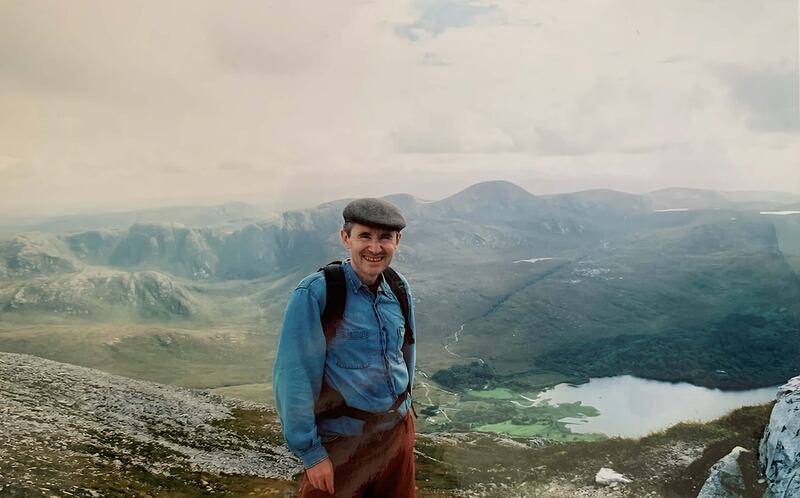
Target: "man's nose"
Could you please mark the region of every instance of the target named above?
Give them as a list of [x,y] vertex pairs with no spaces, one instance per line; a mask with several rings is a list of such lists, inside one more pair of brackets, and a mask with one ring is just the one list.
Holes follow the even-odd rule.
[[376,254],[381,252],[381,246],[380,241],[376,240],[372,240],[369,245],[369,249],[374,253],[376,253]]

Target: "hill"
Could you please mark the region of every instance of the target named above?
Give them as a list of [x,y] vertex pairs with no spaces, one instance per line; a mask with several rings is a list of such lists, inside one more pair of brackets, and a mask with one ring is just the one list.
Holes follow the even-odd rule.
[[[0,353],[0,453],[0,492],[12,496],[77,496],[94,498],[121,495],[178,497],[217,494],[234,497],[261,495],[295,497],[300,463],[282,446],[279,426],[274,412],[265,407],[196,391],[134,380],[25,355]],[[476,433],[419,434],[416,448],[418,497],[503,497],[523,496],[622,498],[650,496],[694,497],[708,474],[710,466],[735,444],[755,450],[769,416],[770,406],[743,409],[711,424],[684,424],[640,440],[614,439],[591,443],[554,444],[535,439],[508,438]],[[591,484],[596,471],[608,465],[634,479],[632,485],[610,490]],[[747,471],[756,470],[756,451],[746,461]],[[764,486],[754,482],[754,491],[763,492]]]

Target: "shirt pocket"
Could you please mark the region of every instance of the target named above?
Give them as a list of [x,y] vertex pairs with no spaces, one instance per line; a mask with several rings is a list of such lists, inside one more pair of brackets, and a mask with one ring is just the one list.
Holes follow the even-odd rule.
[[395,362],[404,362],[402,350],[404,344],[405,328],[403,325],[395,327],[395,331],[394,336],[389,342],[390,351],[392,358]]
[[370,366],[370,359],[369,334],[367,329],[357,329],[345,328],[339,329],[336,333],[335,339],[331,344],[329,352],[334,363],[341,368],[352,369],[362,369]]

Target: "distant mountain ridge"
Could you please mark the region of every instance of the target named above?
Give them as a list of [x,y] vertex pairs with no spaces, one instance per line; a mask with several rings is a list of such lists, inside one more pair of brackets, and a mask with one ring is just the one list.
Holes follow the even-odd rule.
[[[445,244],[438,249],[486,247],[510,249],[541,246],[555,249],[596,243],[598,239],[617,236],[628,231],[646,215],[664,206],[671,207],[733,210],[752,207],[738,205],[724,193],[686,189],[670,189],[641,196],[608,190],[596,190],[538,197],[509,182],[497,181],[477,184],[440,201],[421,202],[406,193],[386,197],[401,206],[409,220],[408,240],[411,246],[407,256],[426,257],[413,247],[420,238],[431,242],[437,232],[442,232],[443,241],[433,241],[433,245]],[[127,231],[92,230],[60,236],[68,244],[73,256],[88,264],[109,265],[124,268],[157,270],[192,279],[255,278],[270,273],[321,261],[336,255],[338,230],[341,223],[341,209],[347,200],[322,204],[313,208],[285,212],[271,220],[252,223],[230,232],[214,228],[191,228],[178,223],[139,223],[131,225]]]
[[61,234],[89,230],[104,230],[123,229],[134,224],[142,224],[168,222],[191,226],[212,226],[230,229],[234,229],[249,223],[274,216],[275,212],[267,208],[241,202],[205,206],[179,206],[145,209],[130,211],[89,214],[82,214],[48,217],[14,218],[0,217],[0,230],[5,226],[15,227],[16,231],[38,231]]
[[[753,199],[765,193],[746,193],[746,202],[735,202],[729,193],[676,188],[640,196],[603,189],[538,197],[509,182],[484,182],[441,200],[428,202],[403,193],[387,197],[402,207],[409,223],[393,264],[413,278],[420,325],[427,330],[420,358],[440,369],[466,358],[480,357],[494,368],[501,382],[524,373],[532,379],[571,378],[624,371],[651,378],[668,378],[674,370],[693,382],[719,386],[762,385],[772,377],[752,376],[754,357],[769,353],[756,347],[767,334],[788,338],[800,318],[800,215],[765,215],[765,211],[792,211],[781,203],[752,205]],[[344,199],[301,210],[294,210],[232,230],[215,227],[192,227],[170,222],[133,224],[126,230],[92,230],[61,235],[26,233],[0,242],[0,313],[67,310],[90,317],[117,313],[127,307],[137,319],[166,320],[208,316],[228,321],[227,308],[252,318],[266,312],[275,321],[285,300],[281,298],[300,277],[345,254],[338,239]],[[707,356],[709,336],[726,333],[726,326],[743,347],[738,365],[722,362],[723,353]],[[695,357],[678,358],[669,368],[645,360],[651,347],[673,350],[676,342],[697,347]],[[731,327],[734,316],[749,316],[765,326]],[[603,364],[592,352],[609,344],[619,345]],[[785,368],[800,360],[800,352],[785,357]],[[574,359],[590,357],[581,367]],[[462,327],[457,345],[453,335]],[[773,376],[787,374],[777,367]]]

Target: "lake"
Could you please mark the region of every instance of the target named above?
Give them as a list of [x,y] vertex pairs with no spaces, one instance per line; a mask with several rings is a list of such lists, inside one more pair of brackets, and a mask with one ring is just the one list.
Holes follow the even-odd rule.
[[672,383],[642,379],[631,376],[612,377],[592,379],[589,383],[578,385],[560,384],[539,394],[535,399],[536,404],[547,402],[555,404],[580,402],[598,409],[600,413],[597,417],[571,418],[562,419],[573,432],[582,433],[600,432],[610,436],[639,437],[668,427],[682,421],[711,421],[739,407],[766,403],[776,398],[778,386],[740,391],[725,391],[700,387],[686,383]]

